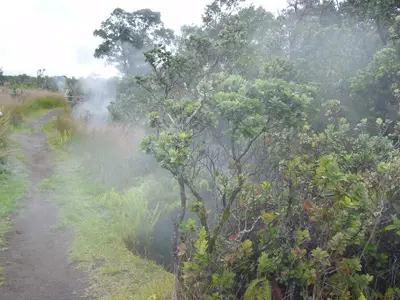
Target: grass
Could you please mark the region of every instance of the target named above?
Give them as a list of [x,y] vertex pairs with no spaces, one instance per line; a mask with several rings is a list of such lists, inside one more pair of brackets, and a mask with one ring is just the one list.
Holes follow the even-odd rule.
[[53,119],[45,123],[42,127],[43,132],[45,132],[47,137],[47,140],[49,144],[52,148],[61,148],[69,142],[72,138],[72,132],[71,130],[67,130],[61,131],[55,130],[57,119],[55,116]]
[[44,179],[40,182],[39,187],[42,191],[52,191],[56,190],[57,186],[55,184],[56,181],[51,177],[49,178]]
[[146,260],[134,255],[128,250],[122,237],[110,223],[107,213],[99,200],[103,191],[102,187],[90,183],[89,177],[78,163],[71,158],[69,160],[60,162],[56,169],[56,175],[43,181],[40,187],[53,190],[57,200],[63,206],[60,226],[74,229],[75,233],[70,255],[71,260],[78,263],[79,267],[88,273],[90,281],[90,288],[93,296],[103,299],[111,300],[124,299],[146,300],[153,295],[164,295],[172,290],[173,276],[162,268],[151,261]]
[[[20,143],[17,140],[10,138],[9,133],[13,131],[21,133],[30,133],[33,131],[26,125],[30,118],[38,118],[50,109],[65,106],[67,103],[63,97],[53,95],[50,97],[33,99],[22,104],[18,103],[8,103],[0,109],[4,114],[0,121],[0,156],[1,160],[0,171],[0,250],[3,250],[8,246],[4,237],[6,233],[10,231],[12,224],[9,218],[18,209],[18,201],[24,193],[29,183],[25,168],[26,158],[22,151]],[[0,268],[0,285],[2,282],[2,278],[3,268]]]
[[[11,157],[8,164],[7,169],[13,170],[0,175],[0,251],[6,250],[7,243],[4,237],[6,233],[10,231],[12,226],[9,216],[16,212],[18,205],[18,201],[25,192],[29,182],[28,180],[27,173],[24,169],[21,162],[18,159]],[[0,267],[0,286],[3,281],[3,268]]]
[[0,220],[16,212],[17,204],[17,200],[21,197],[25,190],[27,184],[26,183],[27,179],[19,174],[15,174],[10,174],[0,176]]
[[14,102],[16,103],[9,103],[3,104],[0,110],[4,113],[10,113],[10,123],[14,131],[23,131],[27,129],[27,123],[33,119],[38,118],[44,115],[49,111],[53,109],[60,108],[67,108],[68,104],[66,100],[62,94],[51,93],[47,95],[45,94],[40,97],[30,99],[22,103]]
[[[10,103],[0,108],[4,114],[0,120],[0,250],[4,250],[8,245],[4,237],[6,233],[10,231],[12,224],[9,218],[18,209],[18,201],[24,193],[29,183],[27,175],[24,167],[26,163],[26,157],[23,153],[19,142],[9,136],[10,131],[22,133],[30,133],[33,131],[27,125],[28,118],[38,118],[48,111],[57,107],[66,107],[67,103],[63,97],[52,95],[52,97],[34,99],[21,104]],[[3,268],[0,267],[0,286],[3,281]]]
[[44,124],[42,126],[42,131],[46,133],[48,144],[54,149],[61,149],[70,142],[74,139],[85,135],[84,130],[84,126],[81,121],[71,119],[70,115],[71,112],[69,107],[65,107],[63,112],[58,116],[53,118]]
[[[62,207],[59,226],[63,228],[73,228],[74,236],[69,255],[71,260],[88,275],[90,293],[98,299],[109,300],[125,300],[133,299],[137,300],[160,299],[155,296],[171,295],[173,285],[173,275],[164,270],[164,268],[151,261],[135,255],[127,248],[123,234],[116,224],[116,218],[102,200],[106,190],[105,185],[97,183],[93,177],[81,163],[77,156],[66,151],[72,140],[86,138],[80,135],[75,123],[70,120],[67,112],[58,117],[51,120],[42,126],[42,130],[46,133],[48,141],[54,150],[53,157],[56,163],[55,175],[42,181],[39,185],[40,189],[50,191]],[[65,137],[66,132],[76,133],[69,136]]]
[[40,90],[30,87],[24,87],[20,86],[19,88],[22,89],[23,93],[19,96],[17,97],[13,97],[12,94],[13,93],[13,89],[5,89],[4,86],[3,86],[0,92],[0,104],[21,104],[34,99],[43,98],[51,98],[63,96],[60,93],[52,92],[44,90]]
[[1,174],[0,175],[0,221],[3,220],[12,214],[16,212],[17,208],[17,201],[24,193],[28,185],[29,181],[27,171],[23,162],[26,158],[22,158],[22,154],[20,149],[16,149],[19,156],[10,156],[6,164],[6,172]]

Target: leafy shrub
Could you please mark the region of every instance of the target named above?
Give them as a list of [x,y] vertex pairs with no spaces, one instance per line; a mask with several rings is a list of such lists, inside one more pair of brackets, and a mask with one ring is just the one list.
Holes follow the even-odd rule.
[[[288,297],[296,299],[356,299],[374,299],[388,293],[398,289],[399,283],[397,256],[398,239],[395,232],[400,228],[399,223],[392,215],[398,215],[396,195],[398,191],[400,153],[393,147],[390,139],[382,136],[369,136],[365,131],[368,124],[361,124],[353,129],[344,118],[330,123],[322,133],[316,134],[307,126],[290,137],[292,143],[283,157],[280,147],[277,154],[280,176],[272,180],[249,185],[243,191],[236,207],[224,216],[235,225],[226,227],[226,231],[217,237],[216,247],[210,252],[211,237],[192,220],[182,224],[183,237],[188,236],[179,247],[179,256],[183,266],[184,290],[190,291],[194,299],[202,299],[206,295],[214,299],[234,299],[240,295],[255,295],[255,285],[268,278],[272,282],[279,282],[279,290]],[[201,218],[202,207],[198,202],[190,207]],[[189,242],[196,232],[198,236],[193,247]],[[268,289],[269,281],[264,285],[259,285],[260,291]],[[280,137],[284,138],[285,133],[280,131]],[[274,152],[270,151],[267,156],[273,156]],[[378,122],[380,127],[384,127],[384,123]]]
[[[270,286],[275,285],[286,299],[337,299],[374,298],[400,285],[400,278],[395,270],[400,267],[397,257],[398,238],[389,231],[398,228],[387,227],[395,211],[400,180],[398,169],[400,154],[391,139],[398,140],[400,123],[396,125],[389,138],[383,135],[388,125],[380,118],[370,124],[366,119],[353,128],[346,119],[339,117],[340,107],[333,101],[321,108],[328,117],[328,124],[316,130],[310,125],[314,120],[313,108],[316,98],[311,87],[274,78],[250,82],[239,76],[229,76],[217,87],[205,89],[205,95],[210,101],[187,99],[165,99],[163,110],[151,114],[150,119],[155,133],[142,141],[143,149],[154,156],[163,168],[169,171],[177,181],[180,190],[181,210],[174,222],[173,252],[178,291],[182,299],[239,299],[269,295]],[[212,197],[206,197],[199,192],[204,184],[212,191]],[[197,218],[184,221],[186,205]],[[375,129],[376,135],[369,135],[371,125]],[[388,261],[397,266],[388,270]],[[389,239],[391,243],[380,243]]]

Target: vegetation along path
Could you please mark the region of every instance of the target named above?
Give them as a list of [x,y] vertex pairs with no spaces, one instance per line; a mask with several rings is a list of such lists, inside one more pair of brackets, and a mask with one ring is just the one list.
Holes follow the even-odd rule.
[[68,245],[71,239],[71,233],[63,229],[57,228],[57,222],[58,208],[50,193],[39,190],[39,184],[41,180],[52,175],[53,171],[52,152],[41,129],[43,124],[59,113],[58,111],[51,111],[41,118],[35,121],[31,125],[33,132],[29,134],[16,134],[15,137],[22,146],[26,156],[30,175],[31,185],[22,202],[23,206],[14,219],[14,229],[8,237],[9,245],[3,259],[5,266],[5,283],[0,289],[0,299],[5,300],[60,300],[89,299],[84,293],[83,282],[73,266],[69,264],[67,257]]

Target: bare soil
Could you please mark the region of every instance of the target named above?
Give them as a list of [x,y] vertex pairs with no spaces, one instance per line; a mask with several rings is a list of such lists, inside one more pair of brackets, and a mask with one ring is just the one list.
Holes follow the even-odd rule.
[[40,191],[39,184],[41,180],[52,176],[53,170],[52,152],[41,129],[43,124],[59,113],[58,111],[53,111],[31,124],[35,132],[28,134],[19,134],[14,136],[21,144],[27,158],[31,184],[25,197],[21,201],[22,207],[13,219],[13,230],[8,237],[8,250],[1,254],[5,269],[5,283],[0,289],[0,300],[62,300],[91,299],[85,292],[84,276],[78,272],[74,266],[68,262],[68,248],[73,234],[68,230],[57,228],[57,219],[59,209],[50,192]]

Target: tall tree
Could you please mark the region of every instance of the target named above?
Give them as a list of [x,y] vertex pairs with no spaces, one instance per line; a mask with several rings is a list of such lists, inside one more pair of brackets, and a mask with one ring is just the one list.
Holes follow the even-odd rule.
[[383,45],[387,45],[389,38],[388,31],[395,21],[396,16],[400,15],[400,2],[397,0],[346,0],[342,5],[343,10],[351,15],[351,16],[359,18],[359,20],[368,21],[374,24]]
[[160,43],[170,45],[174,38],[174,34],[172,30],[164,28],[159,11],[155,12],[149,9],[144,9],[133,12],[127,12],[120,8],[118,8],[113,11],[108,19],[102,22],[100,28],[94,31],[94,36],[101,38],[102,42],[95,50],[94,56],[97,58],[106,58],[108,62],[114,64],[121,73],[125,75],[143,74],[147,72],[148,70],[143,53],[150,50],[156,45]]
[[0,67],[0,85],[3,85],[5,83],[5,79],[4,72],[2,67]]

